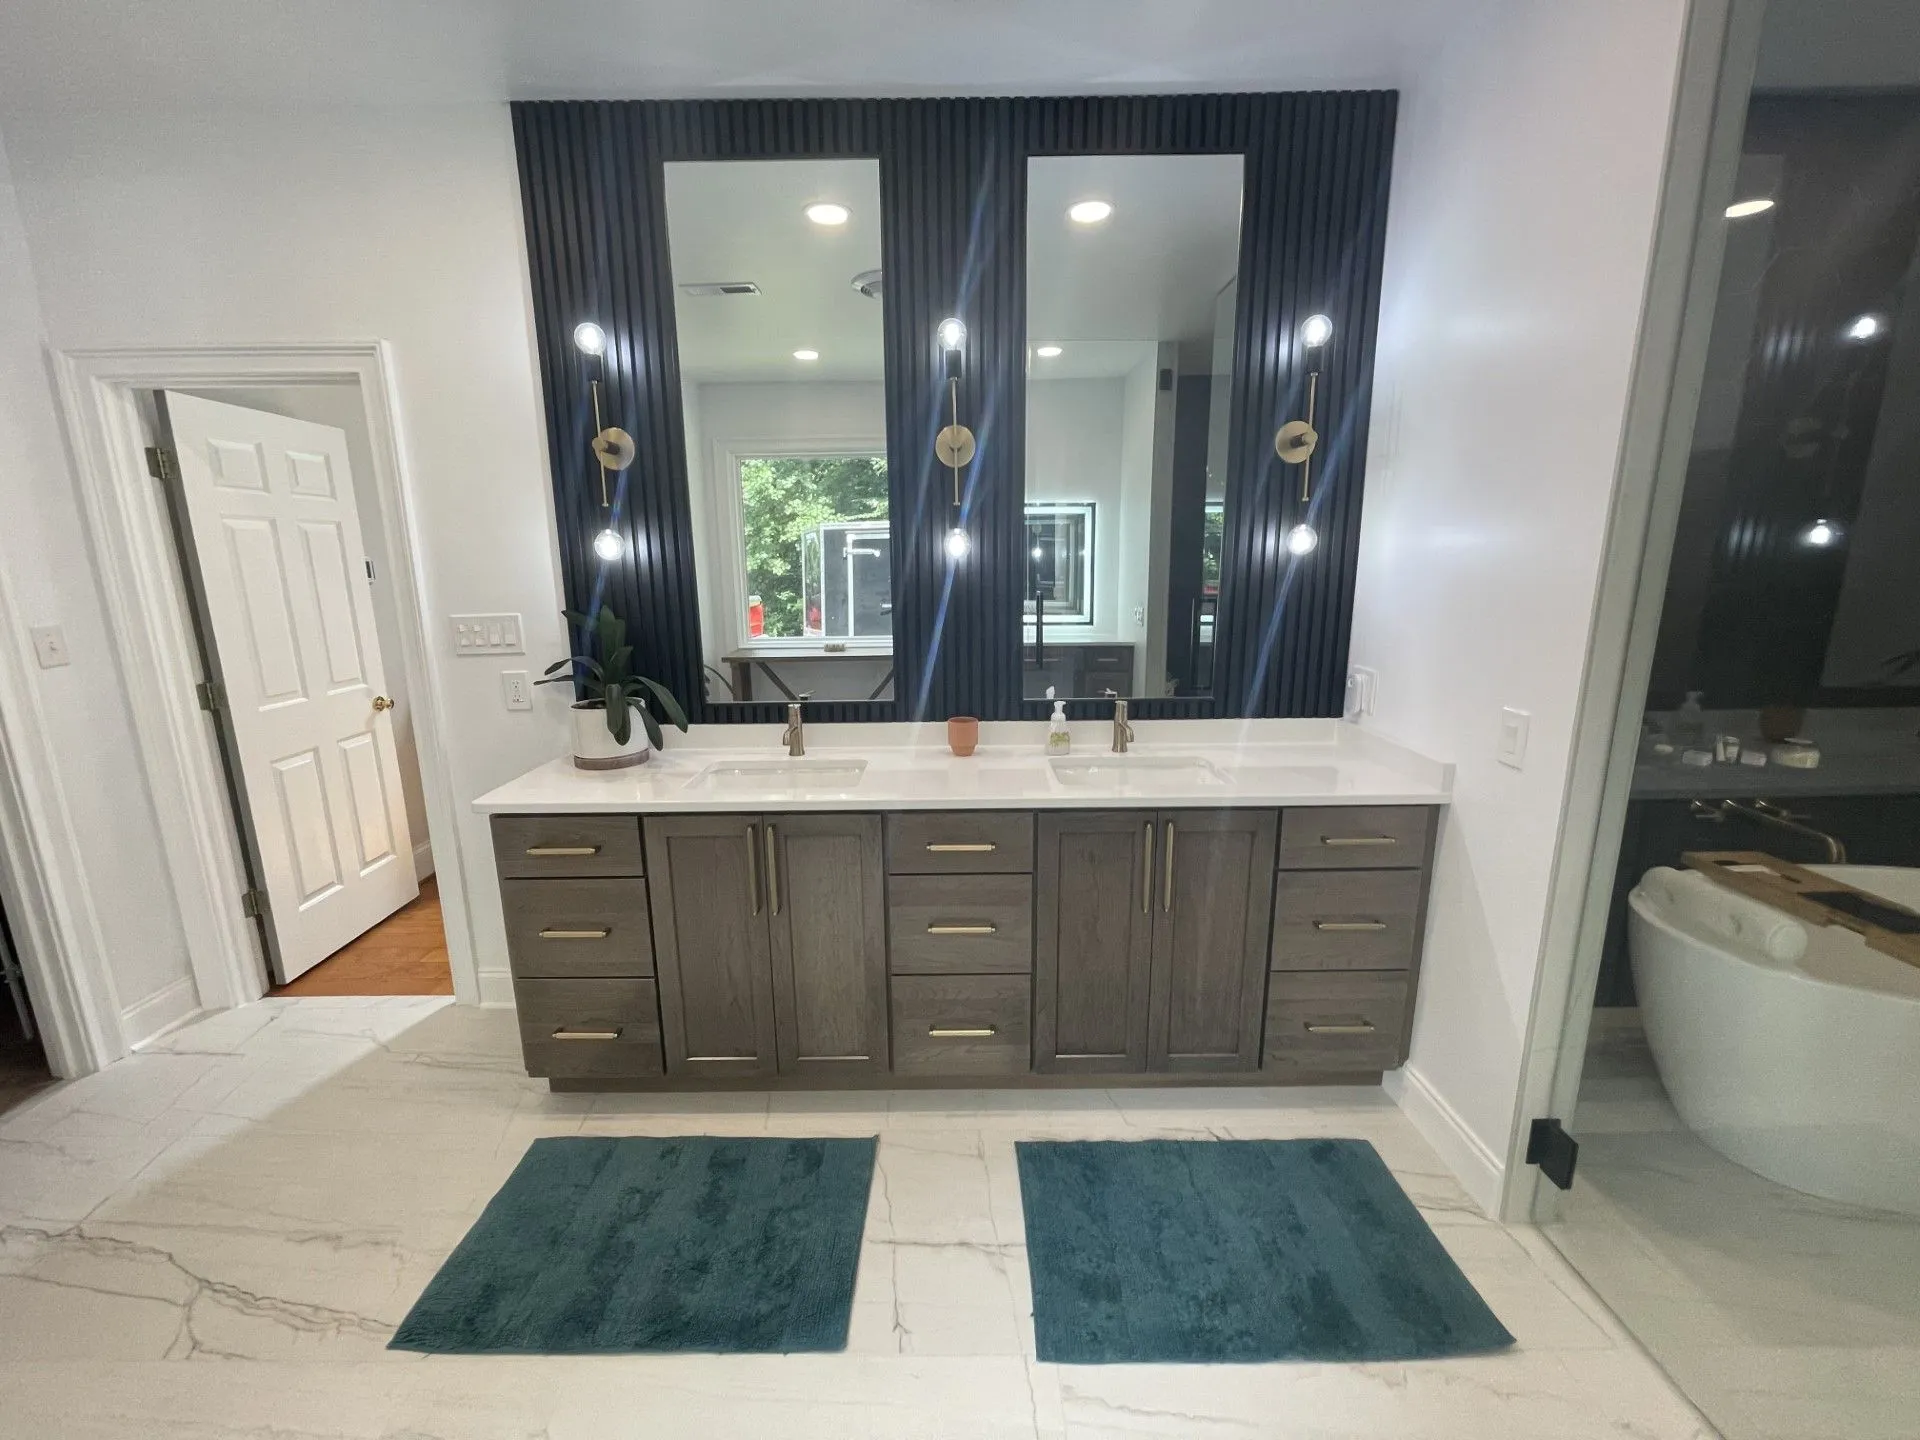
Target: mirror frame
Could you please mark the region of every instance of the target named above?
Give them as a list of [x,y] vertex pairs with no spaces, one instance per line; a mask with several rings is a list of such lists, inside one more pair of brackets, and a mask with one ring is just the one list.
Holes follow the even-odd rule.
[[[1393,91],[900,100],[546,101],[512,105],[565,597],[577,609],[603,598],[629,621],[640,668],[672,688],[696,723],[778,721],[783,704],[706,702],[664,188],[664,164],[681,160],[878,159],[881,169],[887,446],[894,563],[894,701],[811,701],[808,716],[821,721],[1039,718],[1046,705],[1021,699],[1026,367],[1026,160],[1037,155],[1241,153],[1245,163],[1222,579],[1211,696],[1137,699],[1137,717],[1338,716],[1343,709],[1397,98]],[[1280,538],[1300,517],[1293,471],[1273,456],[1273,430],[1303,412],[1307,368],[1296,338],[1299,321],[1314,312],[1332,316],[1336,333],[1320,375],[1314,518],[1322,544],[1304,560],[1289,556]],[[948,474],[932,453],[947,376],[933,330],[950,313],[970,329],[958,404],[981,444],[963,479],[972,553],[957,563],[945,554]],[[594,557],[599,482],[588,448],[591,380],[599,375],[608,416],[637,440],[617,520],[630,549],[613,563]],[[572,328],[588,318],[607,331],[606,354],[596,363],[573,348]],[[1105,714],[1102,701],[1078,700],[1069,715]]]

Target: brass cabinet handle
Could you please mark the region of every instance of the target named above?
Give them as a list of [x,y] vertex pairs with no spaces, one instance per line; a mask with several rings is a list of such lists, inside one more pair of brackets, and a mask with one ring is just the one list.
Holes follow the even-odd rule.
[[1396,837],[1380,835],[1370,836],[1320,836],[1321,845],[1331,847],[1357,847],[1390,846],[1398,843]]
[[990,842],[973,842],[969,843],[926,843],[924,849],[931,853],[990,853],[997,850],[997,844]]
[[1369,1022],[1328,1023],[1307,1022],[1304,1026],[1305,1031],[1310,1034],[1347,1035],[1369,1034],[1376,1032],[1376,1026]]
[[622,1033],[622,1027],[615,1026],[607,1029],[574,1029],[563,1027],[553,1030],[551,1038],[557,1041],[610,1041],[618,1039]]
[[1142,915],[1150,913],[1153,884],[1152,879],[1152,869],[1154,845],[1154,824],[1150,821],[1144,825],[1141,884],[1141,911]]
[[759,846],[758,825],[750,824],[746,827],[747,853],[749,872],[749,890],[752,915],[758,916],[762,910],[761,881],[759,862]]
[[773,915],[779,915],[781,906],[776,827],[769,822],[764,828],[764,837],[766,850],[768,902]]
[[1312,921],[1314,930],[1325,932],[1376,932],[1388,930],[1389,926],[1386,922],[1374,920],[1335,921],[1321,920]]
[[1175,822],[1168,820],[1165,824],[1164,860],[1162,902],[1163,913],[1171,911],[1174,874]]
[[525,854],[534,857],[589,857],[599,853],[601,848],[597,845],[589,846],[532,846],[526,848]]
[[926,927],[926,934],[941,936],[989,936],[997,933],[997,926],[989,923],[981,924],[933,924]]
[[604,940],[610,936],[610,928],[577,929],[547,928],[537,932],[541,940]]
[[991,1025],[975,1027],[949,1026],[930,1026],[927,1032],[930,1038],[990,1038],[997,1034],[997,1027]]

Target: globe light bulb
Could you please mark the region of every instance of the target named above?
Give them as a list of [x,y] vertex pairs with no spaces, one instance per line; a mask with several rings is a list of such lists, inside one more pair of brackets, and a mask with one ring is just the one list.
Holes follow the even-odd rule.
[[1803,532],[1801,538],[1808,545],[1819,548],[1830,546],[1837,537],[1837,528],[1826,518],[1819,518]]
[[599,531],[593,541],[593,548],[597,556],[606,561],[618,560],[625,552],[626,546],[624,537],[610,526]]
[[947,534],[944,544],[947,555],[955,560],[964,559],[971,551],[971,542],[969,534],[963,527],[955,526]]
[[958,317],[949,317],[940,322],[936,334],[938,342],[944,351],[958,351],[964,346],[967,336],[967,327]]
[[1331,338],[1333,331],[1333,324],[1329,317],[1323,314],[1315,314],[1308,317],[1302,322],[1299,333],[1302,343],[1311,348],[1322,346]]
[[604,355],[607,337],[602,327],[591,321],[584,321],[577,325],[573,332],[573,339],[578,349],[587,354],[597,356]]
[[1311,553],[1318,545],[1319,538],[1314,528],[1308,524],[1303,522],[1297,524],[1288,531],[1285,540],[1288,551],[1295,556],[1304,556]]

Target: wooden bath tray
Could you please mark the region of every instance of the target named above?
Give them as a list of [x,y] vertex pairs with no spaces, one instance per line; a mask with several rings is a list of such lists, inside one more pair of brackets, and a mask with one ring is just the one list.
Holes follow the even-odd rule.
[[1824,926],[1835,925],[1859,934],[1870,948],[1920,968],[1920,914],[1813,870],[1760,852],[1693,851],[1684,853],[1682,863],[1736,892],[1779,909],[1804,921]]

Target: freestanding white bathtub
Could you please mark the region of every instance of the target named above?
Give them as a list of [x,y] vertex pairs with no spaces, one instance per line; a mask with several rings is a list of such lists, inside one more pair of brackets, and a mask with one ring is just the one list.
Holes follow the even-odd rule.
[[[1662,1081],[1680,1118],[1714,1150],[1769,1179],[1811,1194],[1860,1205],[1920,1214],[1920,969],[1870,949],[1844,928],[1804,925],[1779,910],[1736,894],[1700,874],[1659,867],[1649,871],[1630,895],[1629,950],[1644,1026]],[[1854,865],[1811,867],[1909,908],[1920,909],[1920,870]]]

